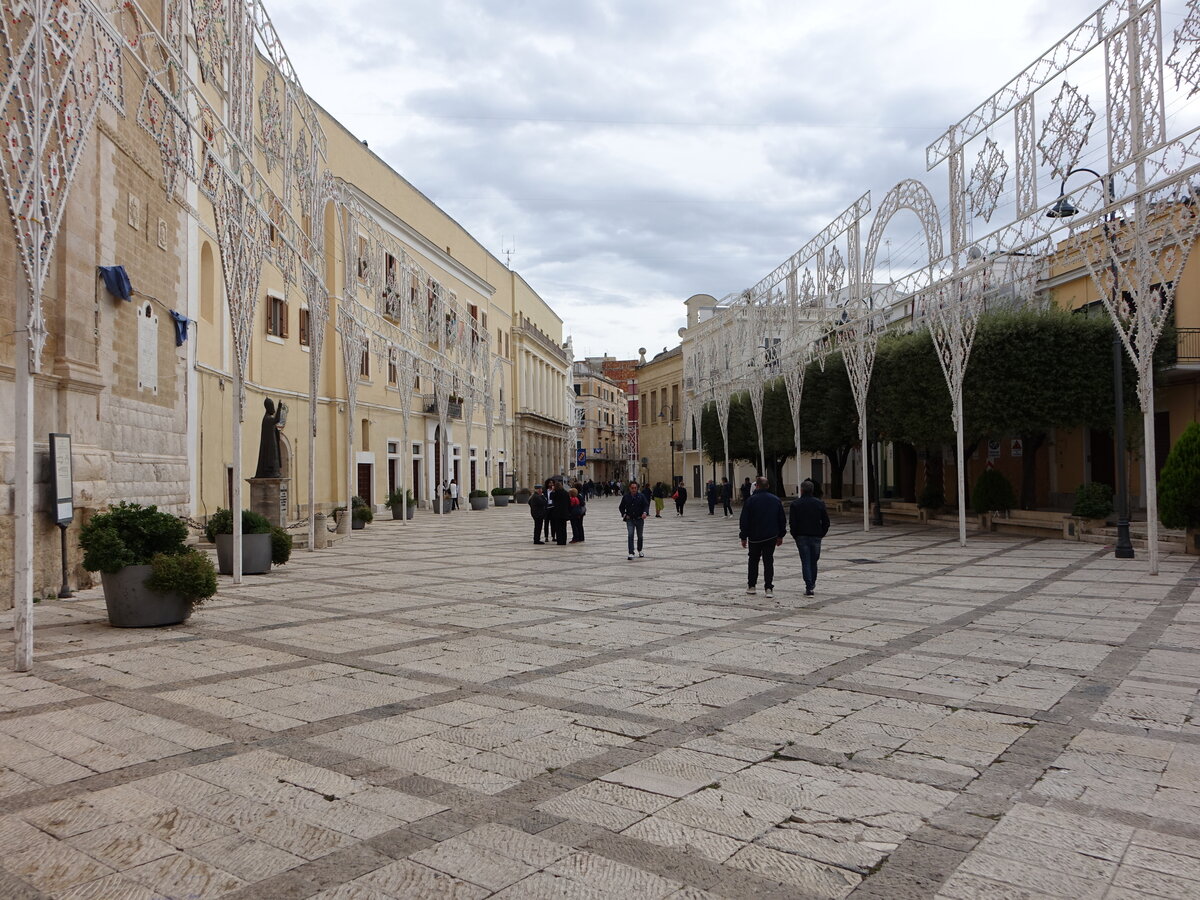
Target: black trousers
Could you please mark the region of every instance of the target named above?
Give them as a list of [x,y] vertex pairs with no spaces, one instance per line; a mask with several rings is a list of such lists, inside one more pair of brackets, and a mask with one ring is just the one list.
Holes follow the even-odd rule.
[[542,532],[546,530],[545,525],[545,517],[533,517],[533,539],[535,543],[542,542]]
[[573,516],[570,521],[572,536],[572,540],[576,542],[580,542],[584,541],[583,516]]
[[565,518],[553,517],[550,521],[552,531],[555,543],[562,545],[567,543],[566,533],[567,531],[567,522]]
[[757,583],[760,557],[762,562],[764,589],[773,589],[773,557],[776,546],[776,540],[772,538],[766,541],[748,543],[748,587],[754,587]]

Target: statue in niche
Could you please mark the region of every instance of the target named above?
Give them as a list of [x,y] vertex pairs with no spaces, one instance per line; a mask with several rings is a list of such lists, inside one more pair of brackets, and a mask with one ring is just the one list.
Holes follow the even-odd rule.
[[264,400],[265,411],[261,425],[259,457],[254,478],[279,478],[281,474],[281,464],[280,433],[286,424],[287,407],[281,400],[275,405],[269,397]]

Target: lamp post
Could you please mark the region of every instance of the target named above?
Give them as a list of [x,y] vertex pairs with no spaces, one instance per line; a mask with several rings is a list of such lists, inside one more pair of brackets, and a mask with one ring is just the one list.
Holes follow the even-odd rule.
[[[676,485],[675,466],[675,461],[674,456],[675,448],[673,408],[665,404],[659,414],[659,419],[667,419],[670,424],[670,440],[669,451],[671,462],[671,488],[674,489]],[[668,419],[668,410],[672,414]]]
[[[1117,490],[1117,538],[1114,554],[1115,558],[1132,559],[1135,555],[1130,536],[1126,463],[1122,366],[1122,343],[1117,325],[1114,321],[1112,350],[1113,356],[1113,384],[1115,403],[1115,416],[1114,431]],[[1068,171],[1063,179],[1058,200],[1046,214],[1051,218],[1068,218],[1077,214],[1078,210],[1071,202],[1065,192],[1067,179],[1073,174],[1084,172],[1091,174],[1103,184],[1107,203],[1111,207],[1115,202],[1115,193],[1112,174],[1104,175],[1089,168],[1080,167]],[[1110,265],[1112,301],[1115,306],[1118,277],[1116,261],[1110,253]],[[1110,207],[1103,220],[1104,239],[1110,243],[1113,239],[1111,228],[1114,219],[1114,214]]]

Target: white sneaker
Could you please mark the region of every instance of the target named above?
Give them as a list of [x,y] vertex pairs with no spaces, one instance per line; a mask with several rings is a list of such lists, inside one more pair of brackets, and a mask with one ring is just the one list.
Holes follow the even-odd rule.
[[750,585],[746,590],[746,594],[752,595],[756,594],[756,587]]
[[773,589],[768,588],[764,590],[764,596],[767,598],[773,598]]
[[639,558],[644,558],[644,553],[640,551],[637,554]]
[[628,560],[632,561],[634,558],[635,557],[631,554],[630,553],[627,557]]

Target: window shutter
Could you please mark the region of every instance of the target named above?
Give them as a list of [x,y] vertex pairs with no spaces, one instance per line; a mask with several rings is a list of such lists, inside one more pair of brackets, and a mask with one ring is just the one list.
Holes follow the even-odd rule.
[[286,339],[289,335],[289,320],[290,316],[288,302],[280,300],[281,326],[281,337]]

